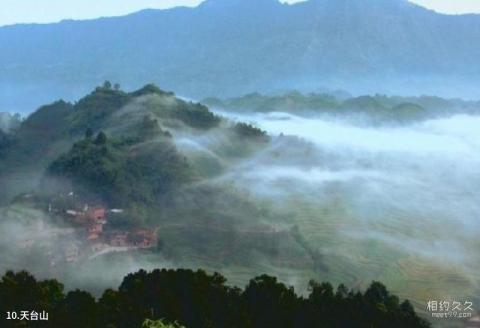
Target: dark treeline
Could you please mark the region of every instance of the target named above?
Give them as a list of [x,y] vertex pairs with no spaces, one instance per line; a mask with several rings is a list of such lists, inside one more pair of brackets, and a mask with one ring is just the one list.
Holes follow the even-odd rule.
[[400,302],[399,298],[389,293],[381,283],[375,282],[363,293],[349,290],[341,284],[336,291],[329,283],[310,283],[310,294],[306,297],[298,296],[294,290],[277,281],[276,278],[264,275],[251,280],[244,290],[227,286],[225,278],[218,274],[209,275],[203,271],[177,270],[155,270],[149,273],[143,270],[125,277],[118,290],[106,290],[98,300],[87,292],[78,290],[65,293],[63,285],[55,280],[38,281],[28,272],[7,272],[0,282],[0,312],[5,316],[8,311],[48,311],[50,321],[6,321],[4,316],[0,321],[0,327],[56,327],[83,328],[96,327],[125,328],[140,327],[147,319],[160,320],[166,323],[176,322],[188,328],[225,327],[234,328],[259,327],[369,327],[410,327],[431,327],[428,323],[418,317],[408,301]]

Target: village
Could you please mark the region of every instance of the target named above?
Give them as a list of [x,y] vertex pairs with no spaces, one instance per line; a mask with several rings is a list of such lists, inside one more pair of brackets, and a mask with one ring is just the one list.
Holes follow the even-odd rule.
[[[157,244],[157,230],[137,229],[131,231],[115,230],[105,229],[109,218],[116,215],[123,214],[124,209],[108,209],[102,206],[90,206],[86,203],[81,210],[71,209],[65,211],[65,218],[76,227],[80,237],[91,247],[91,251],[90,259],[99,255],[111,252],[125,251],[137,249],[146,249],[155,247]],[[80,250],[75,251],[75,248],[67,251],[66,258],[67,262],[74,262],[80,257]]]
[[[158,229],[145,229],[137,228],[125,230],[113,228],[108,221],[126,213],[124,209],[111,209],[104,205],[97,204],[93,205],[81,200],[72,192],[67,195],[60,195],[46,203],[42,200],[34,199],[34,195],[24,195],[22,200],[35,203],[37,207],[44,208],[52,216],[60,219],[69,228],[48,228],[43,224],[38,224],[36,235],[56,239],[58,248],[48,252],[52,267],[63,263],[73,263],[83,260],[93,259],[99,256],[110,253],[149,249],[157,246],[157,237]],[[32,239],[23,241],[19,247],[24,248],[32,248],[36,242]]]

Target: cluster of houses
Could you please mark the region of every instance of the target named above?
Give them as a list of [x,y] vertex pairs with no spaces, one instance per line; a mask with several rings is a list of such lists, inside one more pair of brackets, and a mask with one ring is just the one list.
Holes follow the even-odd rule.
[[[152,248],[157,246],[157,230],[140,229],[120,230],[108,225],[109,220],[124,213],[124,209],[109,209],[103,205],[93,206],[86,204],[72,192],[68,194],[61,194],[58,198],[49,200],[47,211],[55,216],[59,216],[71,224],[72,228],[55,228],[43,226],[43,221],[39,221],[39,226],[35,228],[35,236],[43,236],[48,235],[50,240],[55,240],[55,249],[50,250],[47,255],[51,258],[51,265],[54,266],[65,261],[72,263],[86,257],[91,258],[109,252]],[[42,208],[46,208],[46,202],[32,194],[26,194],[19,197],[21,201],[35,204]],[[20,242],[19,247],[23,249],[32,249],[39,238],[30,238]]]
[[67,210],[66,213],[72,220],[75,223],[79,225],[84,227],[87,236],[87,240],[92,241],[99,239],[103,232],[103,228],[107,223],[107,209],[100,207],[95,207],[91,208],[86,204],[82,211],[71,210]]
[[97,249],[101,249],[100,245],[104,247],[120,247],[143,248],[150,248],[156,246],[157,242],[157,235],[156,231],[143,229],[139,229],[128,231],[106,230],[105,226],[108,222],[108,215],[123,214],[123,209],[107,209],[101,206],[93,207],[85,205],[82,211],[70,210],[66,211],[67,216],[77,225],[85,229],[84,232],[86,240],[95,245]]

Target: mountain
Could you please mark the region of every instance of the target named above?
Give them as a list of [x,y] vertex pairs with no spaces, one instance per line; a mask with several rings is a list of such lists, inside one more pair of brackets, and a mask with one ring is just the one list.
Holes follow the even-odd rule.
[[294,89],[314,91],[324,87],[348,90],[355,93],[430,94],[477,98],[480,68],[477,64],[480,52],[480,15],[445,15],[436,13],[403,0],[311,0],[291,5],[283,4],[276,0],[208,0],[195,8],[177,8],[165,10],[146,10],[128,16],[84,21],[63,21],[58,24],[5,26],[0,29],[0,109],[31,111],[40,104],[51,101],[59,95],[67,99],[75,99],[103,80],[108,79],[121,82],[125,87],[132,88],[150,82],[155,82],[182,95],[193,98],[212,96],[235,96],[249,92]]
[[[296,152],[305,153],[311,146],[292,137],[270,137],[263,131],[251,125],[216,115],[202,104],[185,101],[150,84],[134,92],[127,92],[106,82],[74,103],[59,101],[43,106],[21,122],[20,126],[6,134],[0,132],[0,231],[19,231],[0,241],[0,269],[25,268],[40,273],[55,272],[70,282],[83,280],[91,289],[104,288],[105,281],[75,278],[84,274],[97,273],[125,262],[125,255],[143,263],[142,267],[165,261],[188,267],[200,265],[210,268],[231,267],[257,268],[260,263],[290,270],[302,267],[309,271],[323,271],[324,259],[293,225],[282,223],[287,217],[278,213],[268,201],[255,197],[236,174],[240,170],[249,170],[252,160],[279,164]],[[287,151],[288,144],[296,144],[292,151]],[[103,267],[103,260],[114,262]],[[122,252],[114,255],[119,246]]]
[[[206,106],[178,99],[173,93],[166,92],[151,84],[133,92],[122,91],[117,84],[114,88],[108,81],[73,104],[61,100],[41,107],[8,133],[0,133],[0,182],[5,187],[0,190],[0,202],[8,201],[19,194],[38,189],[44,174],[69,180],[86,194],[92,194],[106,202],[115,198],[117,206],[137,202],[149,205],[152,197],[193,178],[197,180],[203,176],[201,165],[196,162],[195,151],[186,150],[182,156],[176,150],[174,136],[181,135],[184,139],[197,137],[216,129],[218,141],[235,144],[240,142],[242,151],[248,150],[248,142],[261,145],[269,142],[264,132],[244,123],[230,122],[210,112]],[[241,151],[235,149],[224,156],[224,163],[230,158],[240,155]],[[146,183],[138,183],[140,189],[131,189],[147,175]],[[25,183],[18,182],[18,176],[28,176]],[[221,165],[213,165],[221,173]],[[189,165],[185,156],[191,156]],[[216,150],[221,157],[221,148]],[[32,176],[25,172],[35,172]]]

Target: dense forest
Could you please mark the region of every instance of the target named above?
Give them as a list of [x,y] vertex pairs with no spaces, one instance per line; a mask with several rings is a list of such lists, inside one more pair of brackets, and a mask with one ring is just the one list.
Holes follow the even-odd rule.
[[[125,207],[135,203],[145,205],[151,205],[160,196],[178,184],[185,182],[188,178],[188,165],[171,144],[167,142],[155,152],[138,151],[134,152],[130,148],[133,140],[112,141],[101,131],[94,139],[90,129],[86,134],[85,139],[75,143],[69,152],[61,156],[49,166],[49,172],[51,176],[64,177],[70,179],[75,189],[80,191],[84,194],[93,191],[104,203]],[[137,142],[145,141],[147,135],[161,132],[156,121],[145,117]],[[170,136],[166,133],[156,135],[164,135],[166,139]]]
[[127,275],[117,290],[107,289],[98,300],[87,292],[79,290],[66,292],[63,285],[57,280],[38,280],[27,272],[7,272],[0,281],[0,312],[42,311],[48,312],[49,321],[1,321],[1,327],[51,327],[94,328],[173,327],[204,328],[223,327],[227,328],[270,327],[324,327],[393,328],[400,327],[417,328],[430,327],[428,323],[418,317],[409,301],[401,302],[397,296],[393,295],[379,282],[373,282],[365,292],[350,290],[341,284],[335,291],[331,284],[311,281],[308,296],[297,295],[293,289],[281,283],[274,277],[263,275],[252,279],[244,289],[231,287],[223,276],[217,273],[209,274],[201,270],[164,270],[142,271]]

